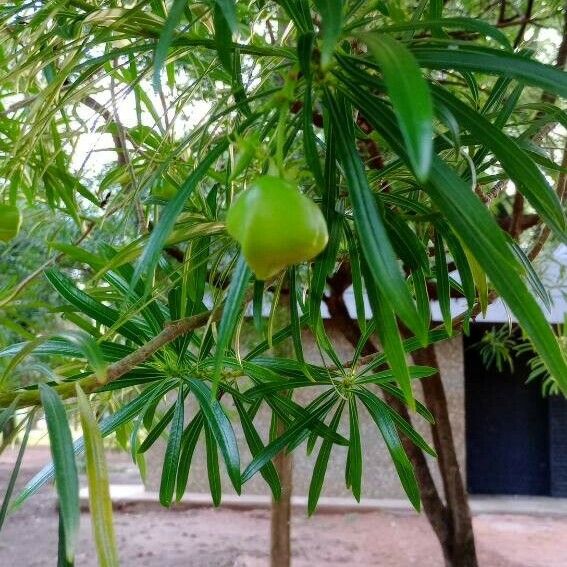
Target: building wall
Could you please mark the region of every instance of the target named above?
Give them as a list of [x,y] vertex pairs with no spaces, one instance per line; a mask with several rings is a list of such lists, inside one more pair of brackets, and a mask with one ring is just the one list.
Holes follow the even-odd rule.
[[[361,406],[359,410],[364,461],[363,466],[363,498],[400,498],[404,496],[387,450],[374,423]],[[465,471],[464,393],[463,354],[461,337],[437,345],[437,353],[445,386],[453,428],[454,439],[463,475]],[[350,492],[345,488],[344,475],[346,448],[334,445],[323,489],[322,496],[351,496]],[[320,441],[310,456],[306,455],[305,443],[294,451],[294,493],[306,496],[319,447]],[[202,435],[192,461],[187,492],[209,492],[204,451],[204,439]],[[147,489],[158,490],[165,443],[160,441],[148,452],[148,470]],[[352,348],[332,326],[327,326],[328,334],[340,356],[346,361],[351,357]],[[243,487],[243,494],[265,494],[269,492],[259,473]],[[315,363],[319,361],[319,353],[311,336],[306,333],[303,338],[306,358]],[[251,459],[242,432],[235,427],[239,442],[243,470]],[[254,423],[265,433],[266,440],[269,424],[269,412],[261,410]],[[429,441],[431,436],[426,422],[417,416],[413,424]],[[223,492],[233,492],[221,460]],[[348,438],[348,414],[345,410],[341,431]],[[434,459],[428,457],[437,483],[441,488]],[[194,415],[195,407],[193,402],[189,402],[186,415]],[[225,404],[229,417],[237,414],[231,404]],[[305,397],[306,393],[298,392],[296,398]],[[420,398],[420,388],[416,387],[416,396]]]

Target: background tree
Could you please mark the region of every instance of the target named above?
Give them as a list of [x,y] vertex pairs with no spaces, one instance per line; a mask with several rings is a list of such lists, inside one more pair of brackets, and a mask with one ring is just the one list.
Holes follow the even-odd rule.
[[[309,493],[309,513],[315,510],[334,445],[349,446],[344,479],[357,500],[361,495],[363,457],[358,422],[360,412],[369,412],[390,452],[403,487],[416,510],[422,505],[440,542],[448,565],[476,565],[474,541],[465,489],[458,469],[445,397],[433,345],[460,332],[499,295],[508,305],[536,350],[547,377],[563,393],[567,386],[567,359],[534,296],[548,300],[532,263],[547,242],[565,241],[565,152],[561,129],[567,122],[556,100],[567,95],[562,4],[528,0],[522,13],[513,4],[306,1],[254,2],[114,2],[63,0],[55,2],[8,2],[0,10],[0,139],[1,237],[3,333],[0,421],[5,424],[17,413],[24,446],[39,405],[47,420],[54,462],[13,499],[8,485],[0,520],[55,476],[60,502],[60,560],[72,563],[79,514],[75,454],[86,451],[95,536],[102,564],[116,564],[116,552],[110,526],[108,493],[101,438],[113,434],[138,462],[163,432],[168,433],[159,498],[166,507],[184,494],[195,444],[205,442],[212,501],[220,503],[219,451],[235,491],[260,472],[277,500],[282,490],[273,459],[302,445],[319,448]],[[261,212],[270,211],[267,226],[289,225],[289,231],[263,229],[253,206],[245,210],[231,239],[224,222],[235,198],[256,191]],[[323,301],[355,349],[351,360],[339,359],[320,316]],[[264,336],[247,351],[240,349],[239,330],[247,303]],[[321,351],[321,364],[305,363],[300,334],[308,328]],[[242,427],[253,459],[242,468],[233,427]],[[254,419],[260,407],[270,408],[275,425],[269,432],[257,431]],[[412,419],[434,422],[432,449],[412,427]],[[434,485],[424,453],[435,455],[443,478],[443,496]],[[68,421],[78,411],[85,438],[72,445]],[[349,318],[342,295],[351,284],[356,298],[357,320]],[[300,406],[287,392],[318,387],[311,403]],[[444,324],[432,327],[429,298],[439,299]],[[329,240],[322,252],[308,240],[323,225]],[[465,297],[468,310],[454,319],[449,298]],[[288,338],[293,346],[293,356],[266,356]],[[285,206],[273,207],[285,185],[279,177],[292,184]],[[288,318],[275,317],[282,294],[288,295]],[[414,397],[412,380],[421,381],[425,406]],[[271,302],[271,317],[263,324],[261,313],[264,301]],[[189,397],[199,404],[195,414],[185,415]],[[363,294],[367,294],[374,315],[367,321]],[[348,432],[339,427],[342,414],[350,416]],[[164,399],[171,400],[164,414],[156,410]],[[227,418],[227,404],[234,406],[234,419]]]

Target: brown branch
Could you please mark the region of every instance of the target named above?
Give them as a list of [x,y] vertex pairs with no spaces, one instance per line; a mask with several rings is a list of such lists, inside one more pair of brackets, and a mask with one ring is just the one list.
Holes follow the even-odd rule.
[[517,48],[523,40],[524,34],[528,24],[531,20],[534,4],[534,0],[528,0],[524,16],[521,20],[521,24],[513,44],[514,48]]
[[[223,308],[219,308],[215,311],[208,311],[168,323],[162,331],[152,339],[125,357],[108,366],[106,383],[113,382],[147,360],[162,347],[179,337],[191,331],[204,326],[210,321],[219,320]],[[0,394],[0,408],[9,406],[12,401],[17,398],[17,408],[39,405],[40,401],[38,390],[26,391],[16,391]],[[101,384],[93,374],[78,381],[58,384],[55,388],[63,399],[75,397],[75,383],[79,384],[85,393],[91,393],[100,388]]]

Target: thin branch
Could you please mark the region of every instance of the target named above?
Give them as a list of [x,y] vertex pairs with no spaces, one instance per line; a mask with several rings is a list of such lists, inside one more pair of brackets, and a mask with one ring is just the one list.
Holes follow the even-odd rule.
[[[106,384],[115,381],[147,360],[156,352],[164,346],[179,337],[191,331],[204,326],[211,321],[218,320],[222,312],[221,308],[211,311],[207,311],[200,314],[184,318],[168,323],[162,331],[152,339],[130,354],[108,366]],[[18,400],[17,407],[20,408],[38,405],[40,404],[39,392],[37,390],[21,392],[20,390],[0,395],[0,407],[8,407],[17,396]],[[91,393],[100,388],[101,384],[93,374],[77,381],[85,393]],[[58,384],[55,388],[63,399],[75,397],[75,381],[66,383]]]
[[534,0],[528,0],[524,16],[521,21],[521,24],[516,36],[513,46],[516,48],[520,45],[523,39],[526,28],[531,19],[532,14],[534,5]]

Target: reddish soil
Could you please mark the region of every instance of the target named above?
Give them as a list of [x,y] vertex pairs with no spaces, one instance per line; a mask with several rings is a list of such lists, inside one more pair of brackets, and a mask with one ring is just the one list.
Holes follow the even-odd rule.
[[[122,567],[213,567],[234,566],[263,567],[268,565],[269,533],[269,513],[265,510],[244,512],[202,509],[175,511],[148,509],[139,506],[114,514]],[[422,567],[441,567],[443,563],[438,544],[425,518],[417,515],[378,512],[358,514],[321,514],[309,520],[300,512],[293,517],[293,567],[365,566],[400,567],[415,565]],[[505,515],[480,515],[474,519],[480,563],[484,567],[567,567],[567,518],[552,518]],[[49,486],[8,519],[0,535],[0,566],[41,567],[56,565],[57,521],[53,489]],[[88,514],[83,514],[76,566],[81,567],[95,567],[97,563],[93,547]],[[112,482],[133,483],[137,475],[124,456],[112,456]],[[29,450],[20,475],[22,483],[49,459],[46,450]],[[0,494],[5,490],[14,454],[9,451],[0,457]]]

